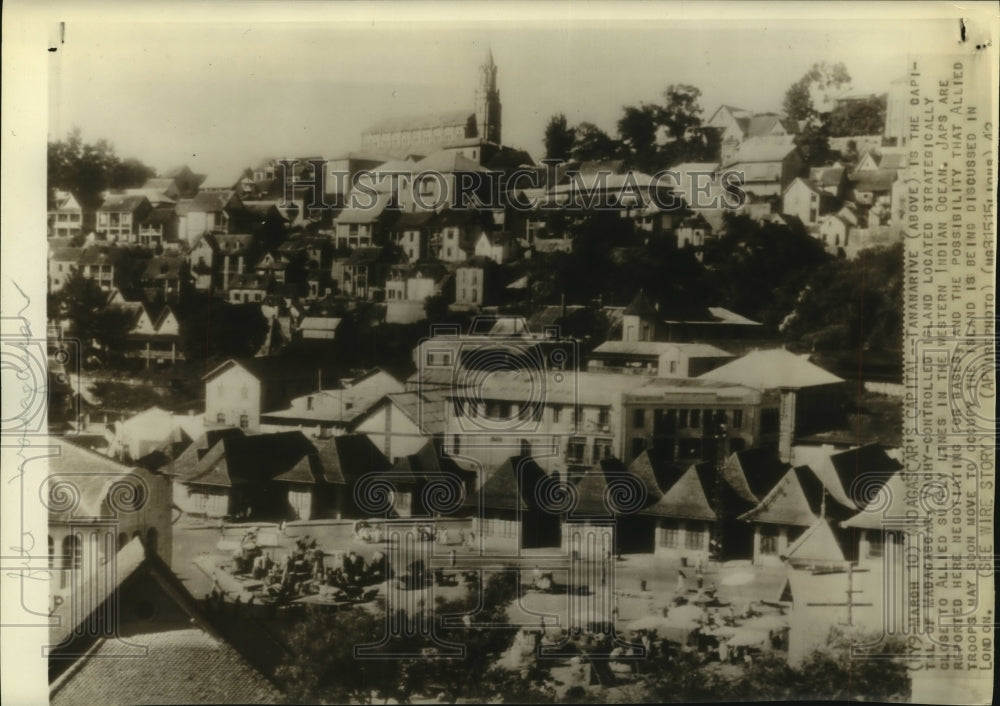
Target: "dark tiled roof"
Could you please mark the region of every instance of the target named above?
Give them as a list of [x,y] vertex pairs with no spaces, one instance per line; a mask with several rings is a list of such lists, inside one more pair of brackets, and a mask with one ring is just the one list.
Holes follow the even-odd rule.
[[893,184],[897,178],[897,171],[888,169],[876,169],[872,170],[855,171],[850,177],[854,190],[862,192],[887,192],[891,190]]
[[[535,496],[535,490],[539,483],[546,475],[531,456],[513,456],[504,461],[485,482],[481,488],[482,500],[482,507],[501,510],[534,510],[539,507]],[[467,499],[466,503],[473,507],[478,499],[474,496]]]
[[761,499],[772,489],[788,470],[789,464],[780,460],[777,450],[770,446],[739,451],[731,455],[724,466],[723,475],[727,482],[742,498],[755,503]]
[[122,249],[113,247],[92,245],[84,248],[79,260],[79,265],[100,265],[109,264],[116,265],[122,260],[126,252]]
[[373,471],[384,471],[389,469],[391,465],[389,461],[367,436],[362,434],[348,434],[326,439],[315,440],[315,445],[326,482],[337,484],[353,484],[365,473]]
[[248,272],[235,275],[229,279],[229,289],[257,289],[266,291],[270,289],[274,283],[273,277],[269,274],[253,272]]
[[643,317],[657,317],[657,311],[641,289],[624,310],[624,315],[635,315]]
[[150,259],[144,271],[143,280],[156,280],[175,279],[179,278],[185,263],[183,258],[171,256],[158,256]]
[[[275,479],[291,471],[304,459],[315,453],[315,449],[308,439],[299,431],[225,438],[216,443],[198,463],[194,474],[188,479],[189,483],[229,487],[243,483],[259,483]],[[298,478],[302,474],[297,470],[292,476]]]
[[662,517],[711,521],[717,518],[710,504],[711,484],[714,472],[710,464],[691,465],[665,492],[659,501],[644,510],[643,514]]
[[[75,660],[50,685],[50,703],[61,706],[89,703],[124,705],[160,703],[273,703],[281,696],[275,687],[245,661],[236,650],[218,636],[201,614],[189,592],[162,559],[154,555],[146,556],[140,540],[134,539],[117,554],[115,582],[87,582],[97,588],[83,592],[85,605],[76,600],[65,601],[57,611],[61,620],[53,632],[54,655]],[[123,613],[117,626],[129,639],[101,638],[89,650],[85,643],[76,648],[79,626],[85,626],[98,610],[117,611],[117,601],[113,607],[107,601],[131,600],[139,590],[159,607],[156,615],[173,614],[174,619],[165,621],[162,617],[145,623]],[[137,660],[136,644],[147,651]]]
[[107,197],[98,210],[104,212],[132,212],[149,200],[143,195],[112,194]]

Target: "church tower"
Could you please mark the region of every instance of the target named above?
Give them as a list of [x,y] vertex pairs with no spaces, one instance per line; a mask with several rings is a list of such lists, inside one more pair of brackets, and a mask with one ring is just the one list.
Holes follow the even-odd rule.
[[476,121],[479,140],[496,144],[501,144],[501,106],[499,93],[496,84],[497,68],[494,62],[491,50],[488,49],[486,61],[480,68],[480,80],[476,95]]

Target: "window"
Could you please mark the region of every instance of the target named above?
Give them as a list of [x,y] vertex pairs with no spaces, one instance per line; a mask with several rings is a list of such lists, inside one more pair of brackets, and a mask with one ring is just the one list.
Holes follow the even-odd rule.
[[636,428],[643,428],[645,425],[645,410],[641,409],[635,409],[633,413],[633,426]]
[[670,361],[669,368],[670,375],[671,374],[675,374],[677,371],[677,362],[675,361]]
[[552,405],[552,422],[555,424],[559,423],[561,415],[562,409],[561,405]]
[[586,439],[577,437],[569,440],[567,448],[567,456],[570,461],[576,463],[583,463],[584,461],[586,446]]
[[452,440],[452,454],[456,455],[460,454],[461,450],[461,442],[460,437],[456,435]]
[[733,411],[732,422],[732,427],[737,429],[742,428],[743,424],[743,410],[738,409]]
[[610,407],[603,406],[598,409],[598,424],[603,427],[609,425],[610,421]]
[[694,528],[689,527],[686,531],[685,536],[685,548],[691,550],[705,550],[707,533],[702,527]]
[[225,424],[226,420],[226,416],[224,412],[219,412],[217,415],[216,420],[217,418],[217,423],[224,424]]
[[762,526],[760,530],[760,553],[763,555],[775,555],[778,551],[778,531],[776,527],[770,526]]
[[603,459],[610,458],[612,454],[611,451],[612,443],[611,439],[600,438],[594,440],[592,454],[592,460],[595,464]]
[[679,412],[679,421],[678,423],[680,427],[685,428],[688,426],[688,421],[689,413],[687,409],[680,409]]
[[698,428],[700,424],[701,414],[701,410],[695,409],[690,411],[690,428]]
[[79,570],[82,566],[82,542],[81,538],[71,533],[62,540],[62,559],[60,583],[63,588],[68,584],[70,571]]
[[866,531],[868,542],[868,558],[881,558],[884,553],[884,547],[885,539],[883,531]]
[[676,548],[679,544],[679,529],[675,526],[665,526],[660,529],[660,546],[667,548]]
[[249,416],[246,414],[241,414],[240,417],[239,425],[241,429],[248,429],[249,425]]

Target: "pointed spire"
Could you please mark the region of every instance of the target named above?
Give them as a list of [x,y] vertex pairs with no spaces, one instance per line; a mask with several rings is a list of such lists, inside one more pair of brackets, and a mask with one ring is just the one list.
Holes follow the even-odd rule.
[[486,65],[489,66],[495,66],[491,48],[489,45],[487,48]]

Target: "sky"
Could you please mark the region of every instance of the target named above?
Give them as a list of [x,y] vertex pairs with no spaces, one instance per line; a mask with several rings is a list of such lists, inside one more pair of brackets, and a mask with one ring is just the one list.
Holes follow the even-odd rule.
[[66,22],[64,41],[49,57],[49,136],[56,140],[78,126],[86,140],[108,139],[121,157],[135,157],[161,171],[183,164],[209,175],[208,185],[233,184],[241,169],[267,157],[332,156],[360,148],[360,131],[384,117],[473,107],[479,67],[489,47],[497,63],[505,144],[528,150],[536,160],[542,157],[544,128],[551,115],[564,112],[571,123],[590,121],[612,133],[623,105],[658,101],[669,83],[689,83],[701,88],[706,120],[721,102],[757,111],[779,111],[785,90],[817,61],[844,62],[853,80],[852,92],[885,92],[891,80],[905,74],[905,57],[956,29],[950,20],[909,20],[902,32],[899,21],[867,20],[602,21],[570,20],[540,22],[248,22]]

